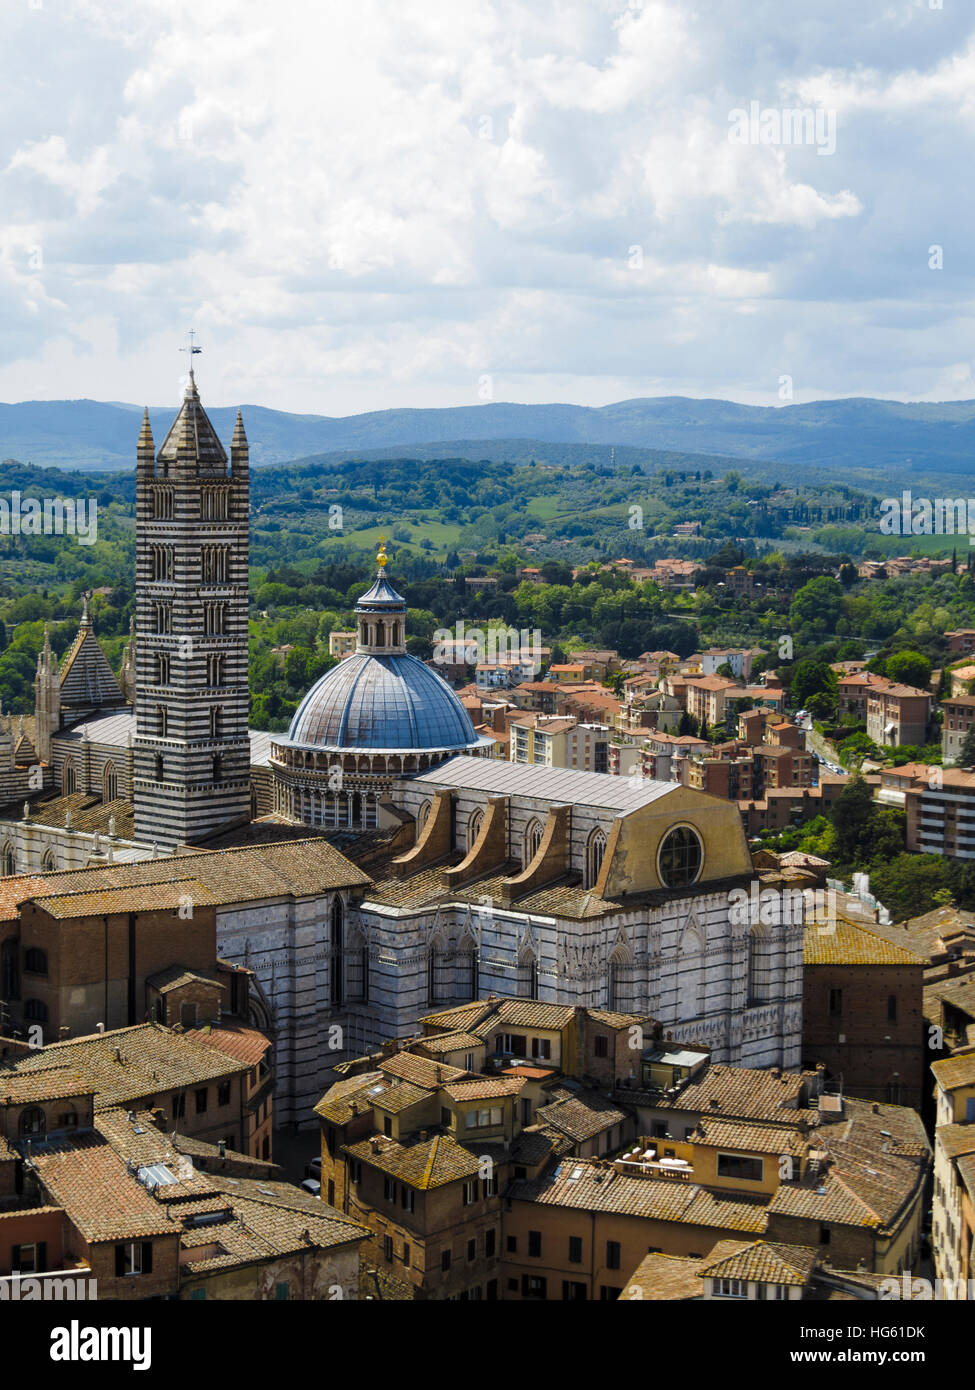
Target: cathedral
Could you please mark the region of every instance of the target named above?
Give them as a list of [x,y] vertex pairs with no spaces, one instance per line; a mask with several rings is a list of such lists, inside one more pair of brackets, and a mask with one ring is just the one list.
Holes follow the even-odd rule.
[[356,604],[357,649],[323,675],[302,701],[285,736],[248,729],[248,445],[239,413],[227,454],[207,416],[192,373],[179,412],[158,452],[145,415],[137,445],[137,616],[118,679],[100,649],[87,599],[76,640],[59,666],[46,643],[38,661],[33,718],[4,720],[0,733],[0,871],[28,887],[40,874],[71,891],[90,890],[92,868],[112,887],[198,878],[215,906],[219,956],[253,973],[256,1021],[274,1037],[278,1121],[306,1123],[337,1062],[413,1033],[424,1012],[491,994],[653,1017],[673,1039],[706,1044],[717,1061],[795,1069],[800,1063],[803,924],[792,911],[750,922],[736,907],[758,881],[764,898],[796,889],[784,875],[754,869],[736,805],[672,783],[494,761],[452,688],[406,650],[407,603],[391,584],[381,548],[375,581]]

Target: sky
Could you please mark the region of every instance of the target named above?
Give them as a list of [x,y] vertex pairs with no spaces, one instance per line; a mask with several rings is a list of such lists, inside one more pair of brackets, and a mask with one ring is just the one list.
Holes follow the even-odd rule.
[[0,0],[0,400],[95,398],[163,406],[180,398],[190,327],[205,351],[195,359],[203,400],[329,415],[496,400],[600,405],[636,396],[685,395],[770,405],[860,394],[922,401],[975,398],[972,361],[975,177],[975,7],[964,0],[824,0],[813,6],[754,0],[274,0]]

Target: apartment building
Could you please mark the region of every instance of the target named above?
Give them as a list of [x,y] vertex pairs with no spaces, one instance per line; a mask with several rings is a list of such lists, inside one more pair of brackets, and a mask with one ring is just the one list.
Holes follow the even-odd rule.
[[710,727],[725,721],[727,702],[745,695],[742,688],[736,681],[714,675],[689,678],[686,681],[686,708],[688,713],[700,723],[703,718]]
[[948,766],[957,763],[962,744],[975,718],[975,696],[965,695],[952,696],[944,700],[942,706],[943,719],[942,732],[942,764]]
[[936,1275],[943,1283],[942,1296],[949,1299],[973,1299],[975,1293],[975,1254],[975,1047],[968,1047],[931,1065],[936,1089],[936,1117],[934,1163],[934,1190],[932,1216],[932,1240]]
[[880,683],[876,680],[866,689],[866,723],[868,736],[881,747],[905,745],[922,745],[926,742],[931,713],[931,695],[926,691],[884,680]]

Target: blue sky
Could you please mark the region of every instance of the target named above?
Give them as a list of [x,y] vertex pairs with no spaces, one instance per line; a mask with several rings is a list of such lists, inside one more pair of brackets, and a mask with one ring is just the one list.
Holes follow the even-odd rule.
[[[932,400],[975,398],[972,363],[975,91],[975,8],[958,0],[828,0],[811,8],[766,0],[527,0],[327,0],[126,0],[4,0],[0,98],[0,400],[91,397],[160,404],[178,400],[190,325],[206,348],[197,371],[206,400],[337,415],[396,406],[456,405],[490,399],[599,405],[631,396],[684,394],[774,405],[813,398],[865,395]],[[836,141],[784,142],[781,112],[811,113]],[[757,104],[767,141],[734,140],[734,112]]]

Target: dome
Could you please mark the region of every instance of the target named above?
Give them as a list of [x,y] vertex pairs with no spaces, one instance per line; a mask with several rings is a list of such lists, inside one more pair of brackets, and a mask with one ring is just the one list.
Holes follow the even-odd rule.
[[480,738],[456,694],[438,675],[418,659],[405,653],[379,655],[357,651],[326,672],[306,695],[292,720],[287,741],[295,746],[328,750],[386,752],[420,750],[467,750],[491,741]]

